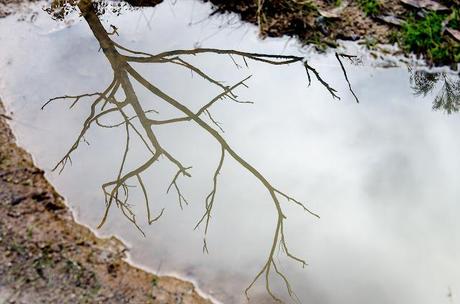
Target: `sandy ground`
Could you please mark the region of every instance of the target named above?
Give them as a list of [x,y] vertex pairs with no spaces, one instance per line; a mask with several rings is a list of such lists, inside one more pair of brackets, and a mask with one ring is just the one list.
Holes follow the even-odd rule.
[[193,284],[170,277],[159,277],[132,266],[124,261],[126,248],[121,242],[114,238],[106,239],[99,239],[87,228],[76,223],[71,213],[60,196],[45,178],[42,170],[34,166],[32,159],[28,153],[16,145],[14,137],[7,122],[10,118],[5,112],[0,100],[0,303],[212,303],[198,294]]

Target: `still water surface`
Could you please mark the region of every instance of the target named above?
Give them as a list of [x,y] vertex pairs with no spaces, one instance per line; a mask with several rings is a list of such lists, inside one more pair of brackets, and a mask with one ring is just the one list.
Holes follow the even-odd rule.
[[[32,153],[38,165],[47,170],[47,176],[66,199],[80,222],[96,229],[105,212],[104,195],[100,186],[117,178],[126,148],[126,126],[106,128],[94,124],[87,132],[61,174],[52,170],[76,140],[90,111],[93,98],[83,98],[70,110],[71,100],[56,100],[40,111],[46,100],[56,96],[101,92],[111,84],[115,73],[108,54],[100,50],[101,39],[109,37],[125,48],[154,54],[166,51],[202,47],[272,54],[307,56],[308,62],[338,93],[342,100],[334,99],[311,71],[312,83],[310,87],[302,61],[286,65],[273,65],[226,54],[205,53],[179,56],[214,79],[231,86],[252,75],[234,91],[240,101],[250,101],[255,103],[238,103],[228,98],[216,102],[201,118],[221,136],[231,148],[276,188],[299,201],[322,218],[317,218],[279,195],[279,205],[286,218],[283,222],[285,240],[291,252],[308,263],[306,267],[291,259],[276,244],[272,262],[286,277],[302,303],[418,303],[458,303],[460,294],[460,226],[459,215],[460,183],[460,116],[432,110],[439,84],[424,97],[414,95],[413,73],[403,67],[388,69],[376,68],[366,64],[355,65],[342,58],[348,77],[361,103],[356,103],[334,54],[322,55],[307,53],[288,39],[258,39],[255,28],[241,24],[232,16],[207,18],[212,8],[197,1],[182,1],[175,4],[165,2],[157,7],[123,13],[119,16],[105,15],[100,18],[107,32],[116,26],[118,34],[97,37],[96,25],[75,16],[64,22],[55,22],[45,13],[39,13],[34,22],[17,22],[14,16],[0,20],[0,87],[8,109],[14,112],[13,128],[21,145]],[[244,291],[270,257],[279,218],[277,206],[260,179],[227,152],[220,167],[222,144],[197,122],[188,121],[150,126],[162,147],[189,170],[191,177],[180,175],[167,194],[167,189],[177,172],[177,167],[165,154],[141,173],[143,185],[134,178],[126,182],[130,206],[145,237],[113,203],[99,234],[119,236],[129,244],[132,261],[160,274],[174,274],[195,280],[201,289],[224,303],[245,302]],[[223,91],[220,87],[178,64],[132,62],[135,72],[195,112]],[[179,117],[184,115],[154,95],[131,75],[128,79],[147,118],[156,121]],[[134,172],[153,155],[132,129],[123,173]],[[213,178],[218,167],[217,188],[206,238],[207,253],[203,253],[204,223],[197,229],[193,229],[205,212],[205,198],[213,188]],[[272,300],[265,288],[263,275],[249,293],[252,303],[268,303]],[[291,301],[281,277],[271,268],[270,286],[275,296]],[[124,122],[121,112],[113,112],[97,121],[104,127]],[[142,185],[148,197],[151,219],[164,212],[158,220],[149,225]],[[134,117],[132,124],[142,130],[146,122]],[[189,204],[178,198],[176,184]],[[127,106],[126,114],[129,118],[137,113]],[[124,101],[124,93],[117,92],[116,99]]]

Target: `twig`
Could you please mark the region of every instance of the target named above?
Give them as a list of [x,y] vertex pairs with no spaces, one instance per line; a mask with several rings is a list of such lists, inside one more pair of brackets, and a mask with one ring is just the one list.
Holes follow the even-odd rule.
[[357,103],[359,103],[359,99],[358,98],[354,92],[352,88],[351,84],[348,78],[347,73],[342,62],[340,58],[340,56],[347,57],[347,58],[351,57],[351,55],[339,54],[336,51],[335,55],[340,65],[344,75],[346,81],[348,85],[350,91],[354,97]]

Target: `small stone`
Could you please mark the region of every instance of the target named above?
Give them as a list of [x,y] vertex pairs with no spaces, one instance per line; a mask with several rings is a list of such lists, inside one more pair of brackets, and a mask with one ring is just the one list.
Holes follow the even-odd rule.
[[455,40],[460,41],[460,31],[458,30],[457,30],[450,28],[446,28],[446,32],[448,32]]
[[318,11],[322,17],[333,19],[341,18],[340,17],[344,9],[348,6],[349,2],[345,0],[343,0],[339,6],[327,11],[325,10],[318,10]]
[[329,35],[329,30],[326,23],[326,18],[322,16],[320,16],[315,19],[315,25],[320,32],[324,35],[327,36]]
[[404,21],[402,19],[395,17],[397,16],[387,15],[380,15],[376,17],[376,18],[386,23],[398,26],[401,26]]
[[449,8],[437,2],[430,0],[399,0],[403,3],[410,6],[420,9],[426,9],[434,11],[447,11],[450,9]]

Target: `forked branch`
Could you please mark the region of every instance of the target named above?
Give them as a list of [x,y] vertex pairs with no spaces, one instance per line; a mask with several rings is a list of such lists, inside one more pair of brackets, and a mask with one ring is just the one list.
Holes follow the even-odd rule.
[[[46,102],[44,107],[54,100],[63,99],[72,99],[71,108],[84,97],[97,97],[91,104],[90,111],[75,142],[55,168],[63,169],[93,123],[106,128],[125,127],[126,139],[121,162],[116,178],[102,185],[102,190],[105,196],[106,207],[98,228],[102,227],[106,221],[111,207],[114,203],[131,222],[143,233],[141,228],[138,224],[130,202],[130,188],[140,187],[147,212],[147,223],[151,224],[160,219],[164,212],[164,207],[156,216],[152,216],[148,192],[142,176],[144,172],[153,166],[162,156],[177,169],[166,191],[175,190],[181,209],[188,203],[179,186],[178,180],[180,176],[190,177],[189,166],[185,166],[166,149],[159,140],[154,128],[158,125],[172,125],[184,122],[190,122],[195,124],[217,142],[220,147],[220,157],[213,175],[211,189],[204,200],[204,213],[197,223],[195,229],[204,224],[203,252],[209,252],[206,238],[218,192],[219,180],[226,157],[230,157],[257,180],[269,196],[277,216],[276,226],[267,260],[246,289],[245,294],[249,299],[249,291],[259,279],[263,279],[267,291],[276,301],[282,301],[272,290],[270,284],[272,274],[283,281],[291,298],[297,299],[286,276],[281,270],[275,259],[276,248],[283,252],[287,258],[304,266],[306,262],[289,251],[284,232],[285,217],[280,199],[299,207],[309,214],[319,218],[317,214],[308,209],[303,203],[278,189],[258,170],[233,149],[219,131],[223,131],[220,125],[212,116],[211,109],[219,100],[228,99],[238,103],[252,103],[239,100],[235,90],[246,87],[249,76],[231,86],[227,86],[209,75],[205,70],[190,63],[185,57],[205,54],[228,55],[239,66],[235,59],[241,57],[247,67],[248,60],[279,66],[297,63],[302,63],[306,71],[309,85],[311,82],[310,71],[322,86],[326,88],[333,98],[340,99],[336,91],[322,78],[317,70],[308,64],[306,58],[298,56],[263,54],[231,50],[204,48],[189,50],[175,50],[154,54],[131,50],[113,41],[98,19],[91,1],[80,1],[79,7],[112,67],[114,76],[112,83],[101,93],[86,94],[53,98]],[[129,64],[133,63],[172,64],[187,69],[200,76],[203,80],[219,89],[220,93],[205,103],[195,113],[182,102],[173,98],[140,74]],[[147,116],[150,110],[146,110],[137,98],[132,81],[134,80],[172,109],[179,111],[181,116],[162,119],[155,119]],[[151,154],[147,160],[136,168],[127,170],[126,165],[132,141],[131,133],[143,142]],[[122,121],[114,124],[102,124],[102,117],[118,112]],[[351,87],[347,74],[338,54],[336,55],[353,96],[358,100]],[[128,117],[124,108],[131,108],[136,114]],[[117,101],[114,96],[125,95],[125,100]]]

